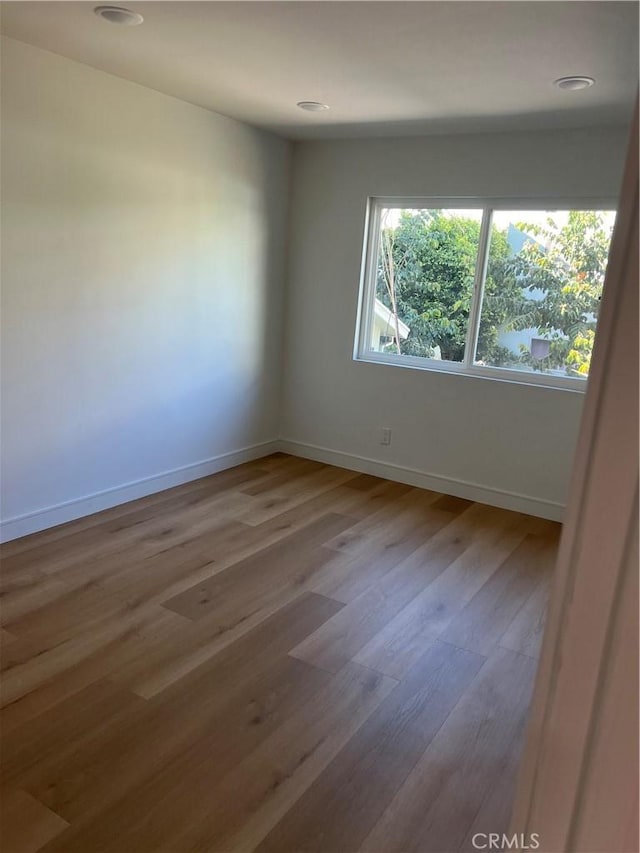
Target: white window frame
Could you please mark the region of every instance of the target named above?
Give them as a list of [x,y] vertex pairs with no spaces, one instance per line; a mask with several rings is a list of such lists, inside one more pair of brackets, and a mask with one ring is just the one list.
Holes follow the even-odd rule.
[[[478,338],[484,285],[488,260],[488,251],[493,211],[504,210],[617,210],[617,199],[574,199],[545,197],[536,199],[485,197],[444,197],[440,196],[390,197],[375,196],[367,200],[356,330],[353,358],[357,361],[404,367],[513,383],[546,387],[584,393],[588,380],[575,377],[560,377],[534,372],[519,371],[506,368],[475,365],[473,361]],[[370,344],[374,302],[376,290],[377,264],[379,249],[381,211],[388,208],[405,209],[474,209],[482,211],[479,244],[465,347],[465,356],[461,363],[423,357],[370,351]]]

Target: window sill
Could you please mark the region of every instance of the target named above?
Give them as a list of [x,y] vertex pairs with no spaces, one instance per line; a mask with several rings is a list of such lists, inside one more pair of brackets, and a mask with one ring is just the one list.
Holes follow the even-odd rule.
[[397,367],[481,379],[497,382],[583,394],[586,390],[587,380],[568,377],[559,377],[543,374],[529,373],[503,368],[468,366],[461,363],[441,361],[412,356],[397,356],[386,354],[367,353],[366,355],[355,355],[353,361]]

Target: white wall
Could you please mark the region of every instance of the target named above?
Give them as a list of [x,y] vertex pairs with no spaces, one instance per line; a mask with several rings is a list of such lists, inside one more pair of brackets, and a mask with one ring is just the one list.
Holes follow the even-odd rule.
[[[455,195],[489,195],[521,199],[537,197],[617,198],[626,143],[624,129],[535,133],[299,143],[294,152],[291,247],[287,301],[286,361],[283,436],[297,452],[403,478],[454,493],[559,518],[565,498],[583,398],[581,393],[358,362],[352,360],[366,201],[368,196]],[[379,427],[392,427],[393,437],[390,448],[379,445]],[[329,305],[333,317],[329,335],[323,321]],[[381,468],[354,456],[400,468]]]
[[[2,514],[6,539],[204,473],[242,458],[236,455],[202,466],[197,463],[277,438],[279,427],[283,272],[290,143],[196,107],[13,40],[2,39]],[[193,465],[170,476],[125,489],[118,487]],[[60,507],[113,488],[116,493]]]
[[[625,132],[612,130],[304,143],[295,146],[284,402],[280,400],[283,288],[290,145],[276,137],[55,55],[2,38],[2,520],[6,539],[238,462],[252,446],[259,455],[281,433],[297,453],[322,455],[363,468],[386,463],[388,475],[554,516],[563,502],[583,397],[575,393],[354,362],[352,356],[366,197],[375,194],[484,194],[512,196],[616,196],[625,142]],[[378,444],[380,426],[394,429],[390,448]],[[330,334],[323,320],[329,305],[332,317]]]

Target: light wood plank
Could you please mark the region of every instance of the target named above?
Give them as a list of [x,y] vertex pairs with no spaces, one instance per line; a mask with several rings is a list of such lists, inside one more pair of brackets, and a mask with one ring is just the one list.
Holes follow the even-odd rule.
[[384,839],[381,849],[467,849],[471,830],[505,823],[534,661],[557,534],[557,524],[280,454],[38,534],[3,548],[2,695],[0,739],[3,761],[1,781],[18,806],[8,812],[9,838],[24,838],[23,816],[32,811],[34,832],[24,849],[40,853],[135,853],[265,849],[347,853]]
[[274,491],[293,487],[292,483],[297,482],[298,478],[322,470],[324,466],[320,463],[303,459],[295,459],[285,468],[277,469],[267,476],[242,485],[241,490],[244,494],[255,496]]
[[522,542],[526,534],[522,520],[513,514],[506,515],[498,509],[486,516],[487,520],[493,515],[493,522],[479,530],[475,539],[463,553],[455,560],[361,649],[354,658],[358,662],[397,678],[402,678],[424,651],[434,642],[494,573],[500,565]]
[[[48,573],[57,572],[83,561],[94,560],[98,557],[125,553],[136,547],[140,553],[141,542],[145,553],[155,553],[180,542],[187,541],[197,533],[196,527],[209,531],[224,523],[252,505],[252,499],[238,490],[225,488],[223,483],[216,483],[199,489],[191,490],[177,500],[170,500],[165,504],[158,501],[101,524],[71,532],[67,536],[3,559],[3,571],[11,575],[28,565],[32,568],[39,568]],[[246,473],[241,481],[248,479]]]
[[[197,517],[191,515],[176,526],[163,526],[159,537],[137,528],[136,535],[124,534],[127,543],[119,547],[116,540],[108,547],[96,550],[89,559],[85,554],[69,560],[60,558],[42,580],[34,579],[27,588],[15,590],[3,597],[3,623],[18,635],[29,634],[29,617],[33,616],[39,625],[47,622],[37,611],[54,608],[70,595],[95,590],[121,572],[135,571],[138,576],[145,574],[144,569],[153,568],[164,560],[172,563],[177,555],[191,567],[195,564],[201,566],[207,562],[206,555],[218,542],[225,541],[244,530],[245,526],[221,516],[211,515],[209,510],[199,509]],[[163,556],[171,552],[168,558]]]
[[16,787],[28,788],[29,773],[53,760],[58,762],[61,753],[78,750],[78,744],[95,736],[100,737],[103,727],[119,723],[126,723],[137,710],[145,707],[145,701],[130,692],[104,679],[90,684],[73,695],[57,704],[55,714],[42,714],[29,721],[25,721],[18,732],[2,736],[2,755],[1,776],[3,784],[10,784]]
[[[42,715],[21,729],[22,748],[14,747],[7,768],[11,778],[70,821],[100,811],[106,804],[149,779],[216,729],[224,740],[227,717],[233,716],[247,728],[250,746],[256,733],[270,727],[284,708],[278,696],[287,702],[328,682],[327,674],[299,665],[293,667],[284,654],[287,648],[335,612],[339,605],[319,596],[306,595],[170,687],[149,703],[112,685],[98,684],[56,707],[54,727],[47,735],[48,715]],[[223,752],[217,751],[217,770],[222,773]],[[103,696],[105,709],[91,710]],[[94,725],[97,713],[102,715],[101,725]],[[117,700],[127,713],[118,711]],[[293,683],[296,692],[289,696]],[[93,730],[93,737],[84,736]]]
[[355,520],[406,493],[409,487],[384,482],[366,493],[348,489],[348,484],[343,484],[306,501],[257,526],[234,523],[211,535],[198,537],[191,543],[168,549],[160,554],[127,565],[101,580],[105,590],[113,590],[122,597],[144,600],[150,603],[161,603],[181,593],[221,571],[283,540],[329,512],[348,516]]
[[501,638],[499,642],[501,646],[531,657],[537,659],[539,656],[550,592],[550,580],[549,576],[544,576],[517,613]]
[[450,512],[457,515],[471,507],[473,502],[459,497],[447,495],[443,495],[434,503],[434,507],[443,511]]
[[322,543],[353,523],[348,517],[335,514],[327,514],[294,534],[221,572],[217,573],[210,579],[165,602],[164,606],[192,620],[202,619],[205,614],[209,620],[216,619],[225,628],[235,621],[243,620],[282,595],[288,586],[297,592],[314,571],[328,559],[328,552],[319,550]]
[[[483,657],[443,644],[435,644],[421,659],[402,682],[351,739],[334,760],[256,848],[262,853],[290,850],[315,852],[356,850],[394,796],[462,694],[485,661]],[[237,845],[237,849],[248,849],[256,839],[253,834],[250,845]]]
[[237,519],[251,525],[259,525],[302,503],[352,479],[356,475],[349,470],[320,465],[320,469],[312,472],[271,490],[267,493],[254,498],[252,504],[234,514]]
[[[83,650],[83,640],[43,655],[26,643],[18,639],[15,644],[16,666],[12,675],[14,696],[5,698],[3,677],[3,690],[0,695],[3,705],[0,715],[0,733],[7,735],[27,721],[54,708],[60,702],[98,680],[118,673],[134,660],[144,660],[155,643],[174,641],[179,634],[177,622],[182,626],[186,620],[176,614],[159,608],[143,614],[132,623],[122,625],[114,624],[94,642]],[[24,674],[27,684],[21,684],[20,673]]]
[[456,559],[462,554],[487,523],[485,508],[476,505],[452,519],[452,513],[432,510],[431,530],[432,536],[419,548],[385,575],[379,582],[352,601],[339,613],[293,650],[291,654],[308,662],[334,672],[355,656],[380,630],[417,596]]
[[[361,549],[360,555],[352,556],[349,552],[336,554],[325,564],[312,585],[313,590],[341,602],[346,603],[353,601],[379,581],[400,563],[418,550],[432,535],[432,526],[421,524],[386,546],[380,544],[372,534],[371,548]],[[381,539],[388,538],[388,532],[382,534]]]
[[156,804],[148,822],[154,827],[145,826],[138,832],[126,832],[121,842],[133,849],[149,843],[153,849],[168,851],[177,849],[208,850],[250,849],[270,828],[317,776],[343,745],[396,685],[395,681],[351,663],[333,678],[306,703],[301,703],[299,709],[221,780],[217,771],[210,763],[201,763],[195,772],[183,777],[170,802]]
[[500,639],[515,615],[552,566],[556,551],[555,543],[545,538],[529,535],[503,563],[442,635],[442,639],[460,647],[473,650],[487,655]]
[[[158,608],[149,609],[144,607],[131,612],[119,611],[116,618],[107,617],[91,630],[81,632],[43,651],[28,640],[11,644],[3,658],[1,708],[10,705],[47,682],[112,644],[124,642],[130,637],[156,621],[179,621],[175,614],[168,616]],[[97,673],[96,678],[101,677],[102,673]]]
[[504,649],[497,649],[448,718],[360,848],[365,851],[438,853],[458,849],[476,817],[488,789],[498,782],[513,740],[526,718],[535,672],[535,664],[531,659]]
[[429,523],[434,516],[433,509],[440,496],[436,493],[413,488],[393,502],[383,506],[335,537],[325,542],[325,546],[353,556],[361,556],[380,550],[387,550],[400,544],[406,534]]
[[[37,556],[35,550],[41,546],[49,546],[64,538],[71,548],[73,535],[92,528],[94,536],[101,536],[106,530],[111,531],[110,523],[121,520],[124,527],[136,522],[137,514],[142,510],[150,510],[150,514],[158,513],[179,508],[194,501],[199,501],[201,497],[232,489],[252,479],[265,478],[277,466],[284,470],[286,466],[295,464],[295,457],[284,456],[280,459],[270,456],[253,461],[134,500],[113,507],[0,545],[0,559],[4,561],[18,554],[28,551]],[[148,517],[149,513],[145,512],[144,517]]]
[[[490,833],[512,837],[509,828],[512,808],[515,796],[520,760],[523,751],[526,719],[523,718],[514,735],[499,767],[496,777],[488,787],[476,816],[459,848],[460,853],[477,853],[478,847],[474,845],[474,836],[481,832],[486,838]],[[476,840],[476,842],[484,843],[484,837]]]
[[[240,692],[217,712],[207,716],[208,705],[198,714],[198,705],[191,701],[191,713],[198,715],[202,727],[196,739],[171,752],[169,759],[161,749],[157,760],[152,743],[146,742],[145,778],[140,780],[136,763],[126,763],[133,776],[119,775],[119,784],[108,791],[108,800],[94,801],[93,807],[72,798],[65,805],[75,817],[70,828],[43,849],[49,853],[54,850],[66,853],[85,853],[99,845],[100,851],[145,850],[157,850],[155,832],[163,817],[173,824],[181,818],[175,807],[192,777],[197,780],[190,796],[197,797],[201,774],[210,774],[209,779],[223,778],[286,720],[330,682],[331,676],[285,656],[271,667],[261,672],[255,683],[245,684]],[[161,730],[172,737],[180,737],[179,729],[174,733],[168,731],[169,716]]]

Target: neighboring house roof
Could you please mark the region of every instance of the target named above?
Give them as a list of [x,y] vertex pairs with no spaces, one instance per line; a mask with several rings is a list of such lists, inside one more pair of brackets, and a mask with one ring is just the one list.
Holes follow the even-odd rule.
[[[395,321],[393,313],[377,298],[375,300],[374,312],[376,317],[384,324],[389,326],[391,330],[395,333]],[[398,326],[401,339],[405,339],[409,336],[410,328],[398,318]]]

